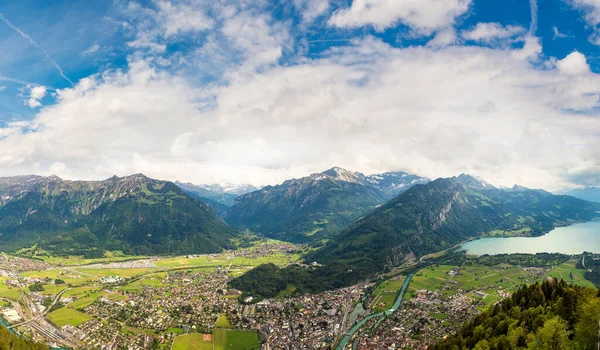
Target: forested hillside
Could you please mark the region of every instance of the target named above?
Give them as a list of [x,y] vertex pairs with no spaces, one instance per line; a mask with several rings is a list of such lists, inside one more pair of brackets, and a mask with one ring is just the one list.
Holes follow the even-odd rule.
[[4,199],[0,208],[0,246],[4,252],[34,246],[58,254],[84,255],[88,257],[102,257],[104,250],[120,250],[128,254],[169,254],[214,253],[230,246],[230,241],[238,232],[227,226],[208,205],[192,198],[171,182],[159,181],[139,174],[121,178],[115,177],[102,181],[66,181],[56,177],[24,177],[0,179],[0,196]]
[[600,318],[600,300],[597,290],[570,285],[550,277],[542,283],[524,287],[505,300],[497,304],[465,324],[457,334],[450,336],[429,348],[435,350],[458,349],[534,349],[539,350],[598,349],[598,322]]

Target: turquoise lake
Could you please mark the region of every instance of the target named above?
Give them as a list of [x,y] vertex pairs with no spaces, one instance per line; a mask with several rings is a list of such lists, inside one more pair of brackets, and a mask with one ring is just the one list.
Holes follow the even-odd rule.
[[580,254],[585,251],[596,253],[600,253],[600,222],[587,222],[564,227],[556,228],[543,236],[537,237],[509,237],[505,238],[499,237],[477,239],[466,243],[460,246],[470,254],[477,255],[490,254],[488,255],[519,253],[528,253],[532,254],[545,252],[549,253]]

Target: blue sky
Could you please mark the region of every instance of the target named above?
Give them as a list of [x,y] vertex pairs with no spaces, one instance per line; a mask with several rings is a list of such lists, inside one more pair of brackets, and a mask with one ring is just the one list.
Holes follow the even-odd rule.
[[246,1],[242,0],[68,1],[24,0],[0,4],[0,141],[5,154],[0,161],[5,176],[23,173],[57,174],[69,178],[99,178],[141,171],[155,177],[201,182],[230,182],[273,183],[337,165],[364,172],[405,170],[436,178],[468,171],[498,185],[520,184],[554,189],[599,185],[598,75],[600,71],[599,35],[600,7],[594,0],[501,1],[479,0],[336,0]]

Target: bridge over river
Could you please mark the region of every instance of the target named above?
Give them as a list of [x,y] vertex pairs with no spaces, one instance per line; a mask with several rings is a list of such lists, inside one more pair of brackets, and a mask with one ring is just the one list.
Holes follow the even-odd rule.
[[350,341],[356,332],[368,321],[375,318],[382,318],[386,316],[390,315],[398,309],[403,299],[405,292],[409,285],[410,281],[413,276],[415,272],[409,274],[406,279],[393,305],[389,310],[368,315],[362,320],[355,324],[344,336],[336,348],[336,350],[343,350],[348,342]]

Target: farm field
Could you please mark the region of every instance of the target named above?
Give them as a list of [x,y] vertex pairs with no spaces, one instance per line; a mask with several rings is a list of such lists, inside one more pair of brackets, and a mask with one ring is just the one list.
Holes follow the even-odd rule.
[[181,335],[175,338],[173,343],[172,350],[208,350],[213,350],[213,341],[203,341],[203,334],[197,333],[188,333],[190,334]]
[[260,349],[260,345],[257,333],[252,331],[223,330],[216,328],[213,332],[213,336],[214,350],[249,350]]
[[267,256],[262,256],[250,258],[246,257],[237,257],[229,258],[222,256],[204,256],[188,258],[189,257],[184,256],[162,259],[154,262],[157,266],[164,267],[169,267],[173,268],[178,267],[212,267],[243,266],[256,266],[267,263],[272,263],[280,266],[284,266],[299,260],[299,255],[293,255],[281,253],[277,253]]
[[132,277],[144,273],[151,271],[153,269],[145,268],[121,268],[117,269],[115,268],[109,269],[97,268],[89,269],[77,269],[76,271],[83,274],[97,276],[98,278],[103,277],[112,277],[117,276],[124,277]]
[[373,308],[378,312],[383,311],[390,309],[393,305],[399,292],[403,285],[405,278],[402,276],[397,276],[383,282],[378,286],[372,294],[373,298],[370,305]]
[[92,317],[84,313],[78,311],[74,309],[68,307],[64,307],[51,312],[48,314],[48,318],[59,328],[67,324],[74,326],[77,326],[91,319]]
[[67,305],[72,308],[77,309],[83,308],[92,304],[101,296],[102,296],[103,292],[101,291],[94,291],[79,299]]
[[224,315],[224,314],[220,316],[215,323],[214,327],[217,328],[225,328],[230,329],[235,328],[230,322],[226,315]]
[[[461,290],[474,299],[484,303],[486,307],[492,305],[497,301],[501,299],[500,292],[512,293],[525,284],[533,283],[537,280],[541,280],[544,276],[541,270],[535,271],[528,271],[508,265],[487,266],[469,265],[461,267],[442,265],[435,265],[423,269],[413,276],[408,289],[409,297],[414,298],[417,296],[419,290],[428,290],[437,292],[446,297],[451,296],[457,293]],[[459,273],[451,277],[451,270],[457,271]],[[482,292],[485,296],[476,295],[475,291]]]
[[7,286],[4,282],[9,279],[7,277],[4,277],[0,278],[0,297],[2,297],[13,300],[17,300],[21,295],[22,294],[22,290],[20,288],[16,287],[11,287]]
[[595,284],[587,280],[584,277],[585,270],[577,269],[575,267],[575,262],[566,262],[556,267],[549,272],[548,275],[559,279],[563,279],[567,282],[582,286],[588,287],[595,288]]

